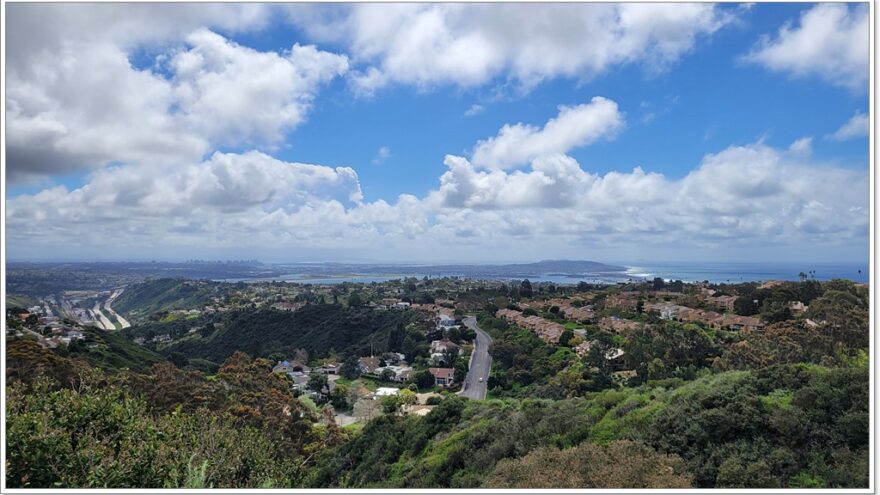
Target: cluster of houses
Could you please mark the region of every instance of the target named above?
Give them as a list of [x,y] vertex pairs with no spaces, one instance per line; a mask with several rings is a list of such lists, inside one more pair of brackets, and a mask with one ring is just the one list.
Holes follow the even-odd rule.
[[631,320],[614,316],[609,317],[603,317],[598,321],[598,325],[601,330],[623,334],[631,330],[638,328],[639,323]]
[[[683,322],[700,323],[715,329],[728,328],[732,330],[747,330],[756,331],[764,329],[764,323],[759,319],[754,317],[742,316],[729,313],[722,314],[714,311],[691,308],[667,302],[657,302],[655,303],[646,303],[644,307],[645,311],[658,314],[662,319]],[[725,298],[734,296],[721,296]]]
[[387,376],[391,381],[400,382],[405,382],[410,380],[415,372],[413,368],[407,365],[404,354],[391,352],[393,353],[387,353],[381,357],[377,356],[363,357],[359,359],[359,369],[362,374],[374,375],[378,377]]
[[530,330],[543,340],[548,343],[554,344],[558,343],[561,336],[565,329],[564,325],[550,321],[536,315],[526,316],[520,311],[505,308],[497,311],[496,316],[504,319],[519,326]]
[[[273,373],[283,373],[288,375],[293,381],[293,389],[302,393],[315,397],[322,395],[327,396],[335,387],[335,380],[338,379],[340,366],[338,363],[327,363],[315,368],[311,368],[303,363],[286,361],[279,361],[273,368]],[[328,385],[321,391],[308,390],[308,385],[309,379],[312,373],[319,373],[327,375],[328,379]]]
[[[37,321],[36,327],[39,332],[33,332],[38,338],[38,343],[45,348],[55,348],[62,344],[67,345],[76,340],[85,340],[85,336],[79,328],[71,327],[63,323],[59,317],[53,315],[52,311],[46,306],[33,306],[33,307],[20,311],[12,316],[25,323],[29,318],[36,317]],[[7,327],[7,333],[14,332],[13,327]]]

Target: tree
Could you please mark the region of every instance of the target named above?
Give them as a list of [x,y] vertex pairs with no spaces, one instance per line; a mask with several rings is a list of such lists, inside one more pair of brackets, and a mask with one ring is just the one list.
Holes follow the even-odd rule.
[[416,393],[411,390],[407,389],[403,389],[400,393],[400,397],[401,401],[404,405],[413,405],[418,403],[418,398]]
[[653,280],[652,285],[654,290],[659,290],[664,288],[666,284],[662,277],[655,277]]
[[169,361],[177,367],[182,369],[188,365],[189,361],[187,357],[183,354],[179,352],[173,352],[169,357]]
[[348,306],[353,307],[359,307],[363,305],[363,302],[360,295],[356,292],[354,292],[349,295],[348,300]]
[[349,405],[348,400],[349,389],[347,385],[337,383],[330,394],[330,400],[333,407],[339,410],[348,409]]
[[571,341],[574,336],[574,332],[569,329],[565,329],[560,336],[558,344],[561,346],[569,346]]
[[759,310],[759,308],[754,299],[752,294],[746,294],[748,295],[743,295],[734,300],[734,312],[739,315],[746,316],[751,316],[757,314]]
[[760,308],[760,312],[762,319],[768,323],[772,323],[789,320],[792,316],[788,302],[766,298]]
[[357,379],[361,374],[359,362],[358,358],[353,354],[347,357],[340,368],[340,372],[344,378],[351,380]]
[[353,407],[353,415],[360,420],[365,422],[374,418],[379,414],[381,405],[380,401],[378,401],[366,398],[363,398],[356,401]]
[[395,376],[394,372],[390,369],[388,368],[384,368],[386,369],[383,369],[380,375],[380,379],[383,381],[393,381],[393,380]]
[[520,285],[519,292],[522,297],[532,297],[533,291],[532,285],[528,279],[524,279]]
[[285,354],[276,352],[274,353],[269,354],[268,359],[273,362],[281,362],[285,360]]
[[392,395],[383,397],[381,401],[382,405],[383,412],[387,414],[393,414],[398,412],[402,403],[402,398],[398,395]]
[[310,373],[309,379],[307,383],[307,387],[311,390],[317,393],[322,393],[323,389],[328,387],[329,382],[326,375],[322,373]]
[[429,388],[433,386],[435,382],[433,375],[427,370],[423,370],[416,373],[414,377],[414,381],[420,389],[424,389]]

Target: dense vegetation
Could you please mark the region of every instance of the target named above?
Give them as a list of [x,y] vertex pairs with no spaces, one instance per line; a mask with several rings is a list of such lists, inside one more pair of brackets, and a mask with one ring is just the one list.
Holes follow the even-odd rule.
[[271,372],[271,363],[238,353],[228,358],[215,376],[208,377],[197,371],[184,371],[167,362],[157,363],[145,373],[125,372],[106,374],[72,358],[49,357],[46,350],[30,348],[28,352],[7,355],[11,370],[46,369],[46,374],[17,373],[7,388],[7,486],[19,488],[78,487],[266,487],[298,485],[305,474],[313,454],[345,440],[345,432],[320,420],[320,414],[292,396],[288,380]]
[[[612,487],[645,486],[756,487],[868,486],[868,370],[865,362],[852,368],[826,368],[808,365],[783,365],[757,371],[729,372],[702,378],[673,389],[655,385],[589,394],[586,398],[561,400],[494,400],[480,403],[451,398],[423,418],[386,416],[369,424],[359,437],[323,455],[309,481],[316,486],[360,487],[587,486]],[[593,466],[594,459],[617,459],[613,465]],[[653,471],[663,465],[668,478]],[[550,475],[561,470],[569,474],[557,477]],[[590,445],[609,446],[604,450]]]
[[130,286],[123,292],[113,304],[114,310],[134,318],[142,318],[148,315],[162,311],[182,309],[198,308],[211,301],[218,291],[218,284],[186,280],[166,278],[162,279],[152,280]]
[[167,356],[177,351],[190,359],[199,358],[219,363],[237,350],[256,356],[266,357],[274,353],[292,356],[297,349],[305,349],[312,357],[322,357],[336,354],[346,356],[367,356],[372,350],[376,354],[387,351],[402,352],[408,356],[423,354],[428,350],[424,335],[406,327],[413,321],[413,313],[403,311],[377,311],[367,308],[344,307],[340,305],[321,304],[307,306],[295,312],[267,309],[243,309],[192,320],[182,319],[165,322],[153,322],[125,330],[128,337],[168,334],[175,340],[169,345],[160,348],[159,352]]
[[[7,345],[7,485],[14,487],[96,486],[181,487],[499,487],[667,487],[855,488],[868,486],[869,441],[868,290],[847,282],[836,281],[810,286],[810,309],[798,318],[787,317],[758,332],[713,330],[700,325],[646,320],[646,325],[618,336],[587,328],[586,337],[598,341],[585,357],[576,356],[570,334],[558,345],[547,344],[531,333],[481,312],[480,323],[494,338],[489,401],[471,401],[449,394],[425,417],[398,414],[395,406],[358,429],[337,428],[330,408],[319,410],[307,400],[293,397],[287,377],[272,372],[268,355],[303,349],[314,356],[353,356],[390,350],[423,355],[429,336],[410,311],[380,311],[339,305],[311,304],[295,312],[245,308],[201,317],[154,321],[117,335],[90,329],[85,344],[51,350],[26,339],[13,339]],[[175,339],[154,353],[122,338],[170,333]],[[627,378],[622,380],[605,364],[604,353],[618,347],[626,350]],[[206,374],[185,364],[201,358],[222,364],[215,374]],[[770,301],[788,298],[781,290],[769,292]]]

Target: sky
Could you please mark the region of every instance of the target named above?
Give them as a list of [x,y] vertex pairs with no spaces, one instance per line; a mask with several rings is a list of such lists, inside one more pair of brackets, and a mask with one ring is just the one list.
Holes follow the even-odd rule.
[[7,4],[5,167],[7,257],[11,260],[259,259],[264,261],[509,262],[559,258],[605,261],[867,261],[869,246],[869,5],[865,4],[64,4]]

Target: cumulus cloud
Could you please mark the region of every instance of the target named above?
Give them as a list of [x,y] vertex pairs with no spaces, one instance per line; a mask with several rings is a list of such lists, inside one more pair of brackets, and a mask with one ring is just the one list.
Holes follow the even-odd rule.
[[745,56],[745,60],[762,65],[774,71],[787,73],[797,77],[816,76],[832,84],[860,92],[867,91],[869,60],[869,8],[865,5],[829,4],[816,5],[803,13],[798,26],[794,27],[789,23],[782,26],[774,39],[764,37],[753,50]]
[[624,126],[624,119],[618,108],[616,102],[602,97],[594,97],[591,102],[572,107],[560,106],[558,116],[551,119],[541,128],[520,123],[513,125],[505,125],[499,132],[497,136],[478,142],[473,151],[473,163],[480,167],[504,169],[519,166],[541,156],[567,152],[571,149],[588,145],[603,137],[611,138]]
[[[206,29],[195,29],[186,38],[184,46],[164,46],[158,60],[167,60],[166,66],[137,69],[130,63],[131,50],[148,40],[166,39],[199,21],[210,20],[211,7],[200,17],[193,15],[170,21],[165,28],[122,30],[124,19],[104,32],[90,22],[82,9],[59,5],[57,10],[40,7],[11,9],[11,25],[17,26],[7,37],[19,45],[32,35],[19,29],[45,13],[48,25],[63,24],[58,16],[67,12],[71,17],[64,42],[36,41],[36,46],[10,52],[7,68],[7,178],[14,182],[116,163],[157,165],[194,162],[217,146],[272,145],[303,121],[321,84],[348,70],[347,57],[299,45],[282,52],[261,52],[237,45]],[[158,20],[171,12],[190,13],[173,7],[167,10],[135,7],[135,11]],[[122,15],[121,11],[96,5],[96,18],[108,20]],[[227,26],[247,26],[257,21],[225,22]],[[233,10],[221,9],[228,16]]]
[[548,78],[567,77],[588,80],[617,66],[637,63],[651,73],[662,71],[692,50],[699,38],[709,36],[731,21],[732,15],[723,7],[707,4],[357,4],[313,7],[294,6],[289,9],[290,20],[316,39],[341,43],[348,47],[356,61],[369,67],[351,75],[353,85],[358,91],[369,94],[390,83],[411,84],[423,89],[442,84],[473,88],[499,76],[512,79],[524,88],[529,88]]
[[294,45],[287,53],[262,52],[238,45],[209,30],[199,30],[185,38],[191,49],[175,54],[169,63],[174,72],[174,92],[179,111],[186,115],[188,125],[202,135],[209,136],[213,141],[228,144],[239,144],[247,142],[276,142],[283,138],[285,132],[301,123],[318,89],[319,85],[347,71],[348,61],[346,56],[320,51],[313,46]]
[[869,115],[857,111],[856,114],[837,130],[828,136],[827,137],[832,140],[841,141],[864,137],[868,136],[870,128]]
[[464,157],[447,155],[438,187],[421,198],[406,193],[393,202],[363,202],[359,178],[353,169],[283,162],[261,153],[215,154],[208,160],[183,167],[154,169],[126,166],[96,172],[87,185],[71,191],[60,187],[8,200],[7,219],[12,250],[43,249],[75,234],[98,250],[113,245],[143,249],[157,245],[182,247],[229,246],[237,249],[271,246],[279,250],[306,249],[353,249],[383,257],[415,252],[427,256],[460,252],[469,254],[501,244],[524,253],[552,238],[555,249],[577,252],[577,245],[617,250],[632,246],[675,246],[676,250],[756,245],[831,245],[866,239],[868,224],[868,174],[812,163],[804,154],[758,144],[731,147],[705,157],[699,166],[680,180],[637,167],[628,172],[589,173],[570,156],[559,154],[538,157],[524,170],[481,170]]

